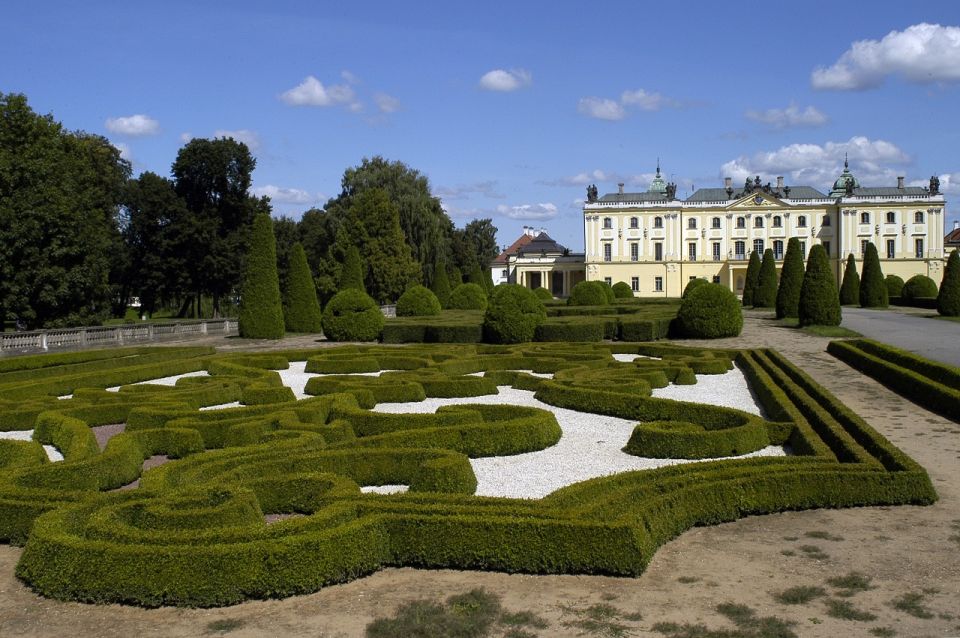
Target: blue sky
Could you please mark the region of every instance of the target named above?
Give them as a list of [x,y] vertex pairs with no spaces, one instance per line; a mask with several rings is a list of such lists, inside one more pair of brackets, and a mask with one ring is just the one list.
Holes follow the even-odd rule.
[[[583,247],[581,203],[587,183],[596,183],[602,195],[624,180],[628,190],[646,190],[659,155],[664,175],[678,183],[678,194],[759,173],[765,182],[783,174],[788,184],[827,188],[841,169],[845,152],[863,185],[894,185],[898,174],[920,184],[936,173],[949,199],[960,201],[960,2],[671,2],[355,3],[269,2],[94,2],[18,2],[4,8],[5,36],[0,42],[0,91],[25,93],[36,111],[52,114],[69,128],[103,134],[124,150],[137,172],[151,170],[165,176],[185,139],[228,134],[248,142],[258,160],[253,182],[258,193],[272,195],[275,213],[294,216],[338,193],[343,170],[376,153],[422,171],[458,226],[475,217],[493,217],[501,245],[512,242],[525,224],[545,227],[556,240],[580,251]],[[960,208],[950,203],[950,225]]]

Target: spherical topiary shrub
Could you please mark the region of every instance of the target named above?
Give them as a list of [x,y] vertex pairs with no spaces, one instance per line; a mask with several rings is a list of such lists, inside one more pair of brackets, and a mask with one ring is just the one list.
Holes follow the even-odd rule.
[[911,300],[922,297],[936,297],[938,293],[937,285],[934,280],[924,275],[918,274],[907,280],[902,289],[901,294],[902,299],[907,300]]
[[608,304],[612,304],[616,301],[616,297],[615,293],[611,284],[604,281],[598,281],[603,290]]
[[896,275],[887,275],[884,281],[888,291],[888,297],[900,297],[904,284],[904,280],[900,277]]
[[485,310],[488,305],[488,300],[486,292],[481,285],[472,283],[465,283],[456,287],[451,294],[448,303],[448,309],[467,310]]
[[495,287],[485,314],[483,328],[485,341],[495,343],[516,343],[532,341],[537,327],[546,320],[546,312],[543,303],[530,289],[514,284],[507,284]]
[[549,301],[553,300],[553,296],[551,292],[547,289],[543,287],[539,287],[533,290],[537,297],[544,301]]
[[379,307],[371,297],[362,291],[351,288],[337,293],[329,302],[324,310],[322,319],[323,331],[327,339],[334,341],[372,341],[377,339],[385,323],[385,319]]
[[695,288],[683,299],[677,318],[681,334],[695,338],[716,338],[736,336],[741,333],[743,321],[740,303],[732,291],[720,284],[709,283]]
[[421,285],[415,285],[408,288],[401,296],[398,300],[396,306],[396,316],[432,316],[441,313],[441,305],[436,295],[429,289]]
[[631,287],[626,283],[621,281],[614,284],[612,288],[616,299],[629,299],[634,297],[633,292]]
[[690,292],[700,287],[709,283],[711,283],[705,279],[699,278],[696,278],[689,280],[682,294],[682,298],[686,298]]
[[954,249],[951,253],[947,262],[937,299],[937,307],[938,313],[944,316],[960,316],[960,250]]
[[603,282],[595,281],[583,281],[576,284],[572,290],[567,303],[571,305],[587,306],[608,305],[609,303]]

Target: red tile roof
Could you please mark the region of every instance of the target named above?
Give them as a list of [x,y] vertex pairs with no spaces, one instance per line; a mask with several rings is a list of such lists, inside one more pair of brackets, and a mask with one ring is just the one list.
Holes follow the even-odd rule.
[[525,246],[530,243],[534,238],[525,233],[518,238],[518,239],[495,258],[493,263],[502,264],[506,264],[508,255],[516,255]]
[[960,228],[956,228],[946,235],[944,239],[945,245],[960,245]]

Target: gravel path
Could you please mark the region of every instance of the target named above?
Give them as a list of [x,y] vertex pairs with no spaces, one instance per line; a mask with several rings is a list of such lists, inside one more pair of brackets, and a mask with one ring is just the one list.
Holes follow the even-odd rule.
[[[33,441],[33,429],[29,430],[9,431],[0,431],[0,439],[28,441]],[[53,462],[63,461],[63,457],[57,448],[51,445],[42,445],[47,454],[49,460]]]

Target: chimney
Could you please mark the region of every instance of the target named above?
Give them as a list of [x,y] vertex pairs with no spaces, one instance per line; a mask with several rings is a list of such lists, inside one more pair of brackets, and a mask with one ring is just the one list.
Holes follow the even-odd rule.
[[904,176],[898,176],[897,179],[897,187],[900,191],[904,189]]
[[625,194],[624,193],[624,183],[618,183],[618,193],[621,195]]
[[782,176],[778,176],[777,179],[777,190],[783,190],[784,186],[784,177]]
[[725,177],[724,180],[724,185],[725,189],[730,188],[732,188],[732,178],[730,177]]
[[954,220],[954,231],[960,230],[960,221],[956,220]]

